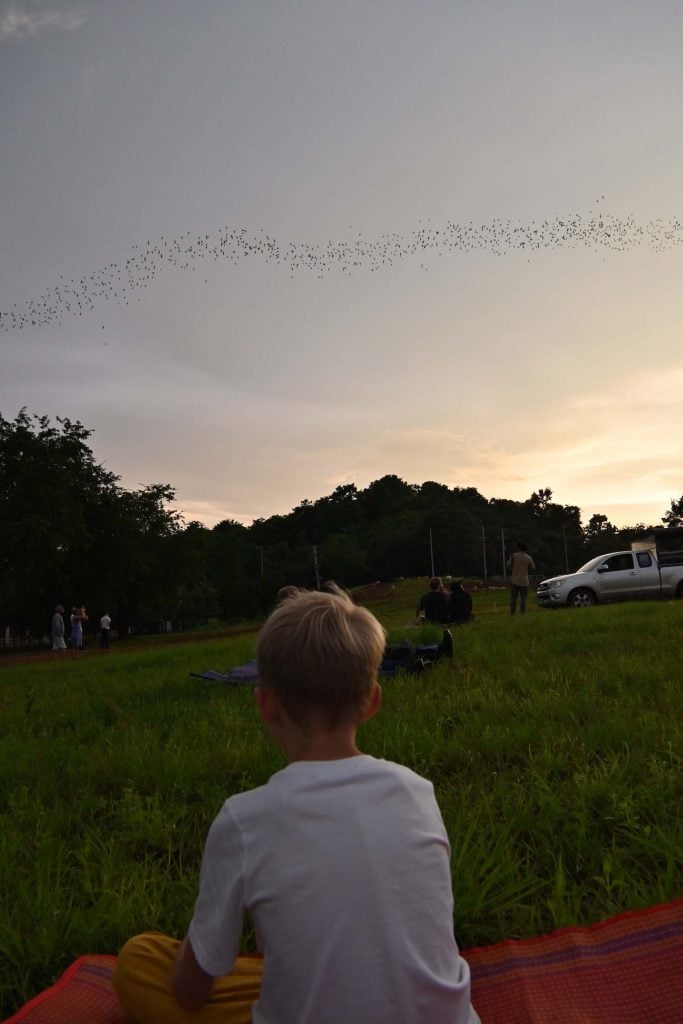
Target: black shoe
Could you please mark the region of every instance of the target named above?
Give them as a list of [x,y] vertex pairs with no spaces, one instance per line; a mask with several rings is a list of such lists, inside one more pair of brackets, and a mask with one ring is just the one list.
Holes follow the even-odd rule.
[[444,629],[443,636],[438,648],[438,654],[442,657],[447,657],[452,660],[454,653],[454,649],[452,633],[449,629]]

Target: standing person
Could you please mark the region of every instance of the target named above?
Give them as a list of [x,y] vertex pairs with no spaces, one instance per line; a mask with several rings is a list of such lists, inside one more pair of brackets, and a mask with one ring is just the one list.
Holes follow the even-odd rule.
[[105,650],[109,649],[111,623],[111,619],[108,613],[106,611],[100,620],[100,649]]
[[529,570],[534,570],[535,566],[531,557],[527,552],[526,544],[522,542],[517,542],[515,551],[507,562],[511,574],[510,597],[510,614],[514,616],[516,612],[517,597],[519,596],[520,614],[524,614],[526,610],[526,603],[529,584]]
[[[258,675],[257,708],[264,725],[289,762],[264,785],[228,798],[210,828],[203,856],[198,896],[187,936],[182,942],[151,932],[130,939],[118,957],[113,983],[124,1009],[136,1024],[248,1024],[480,1024],[470,1002],[470,973],[454,939],[449,842],[431,783],[402,765],[362,754],[356,746],[356,728],[380,710],[381,692],[377,679],[385,643],[384,630],[368,610],[355,605],[348,595],[308,591],[283,600],[267,620],[257,640]],[[245,910],[250,914],[265,959],[238,957]]]
[[82,652],[83,648],[83,622],[89,619],[84,606],[79,608],[74,605],[70,617],[71,633],[70,640],[72,650]]
[[52,618],[51,628],[52,640],[52,649],[54,653],[54,657],[58,658],[66,648],[64,636],[65,629],[63,616],[64,612],[64,607],[58,603]]
[[430,590],[422,595],[417,605],[416,614],[418,620],[423,612],[426,620],[430,622],[442,624],[450,622],[451,610],[451,600],[444,588],[440,577],[432,577],[429,584]]

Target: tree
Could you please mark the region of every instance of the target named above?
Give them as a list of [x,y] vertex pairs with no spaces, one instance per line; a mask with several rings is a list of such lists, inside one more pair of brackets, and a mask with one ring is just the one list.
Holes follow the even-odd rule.
[[211,532],[211,556],[207,571],[209,580],[217,594],[220,614],[223,619],[246,617],[249,613],[249,595],[255,575],[255,551],[247,528],[242,524],[234,520],[223,520],[215,526]]
[[30,416],[22,409],[13,421],[5,420],[0,413],[0,608],[0,619],[7,625],[42,632],[47,628],[48,615],[58,600],[67,605],[66,589],[75,586],[74,573],[86,542],[89,512],[96,502],[111,498],[116,492],[117,477],[97,465],[87,444],[90,433],[81,423],[59,418],[55,427],[46,416]]
[[137,491],[126,491],[118,485],[119,478],[97,463],[88,443],[92,432],[76,421],[58,417],[54,426],[47,416],[29,415],[23,408],[13,421],[0,418],[0,623],[40,635],[46,632],[54,605],[87,604],[98,618],[106,609],[113,614],[115,627],[121,630],[135,617],[142,599],[156,607],[172,569],[172,562],[164,558],[164,541],[179,528],[179,516],[168,507],[174,496],[169,485],[154,484]]
[[319,513],[318,524],[319,530],[326,534],[330,533],[345,532],[352,528],[359,521],[360,511],[357,488],[354,484],[338,485],[332,494],[317,501],[315,506]]
[[607,534],[614,534],[615,528],[606,515],[595,513],[591,517],[585,529],[585,534],[588,539],[592,538],[601,537]]
[[423,527],[423,515],[419,512],[406,510],[377,520],[370,525],[364,534],[364,539],[369,579],[391,580],[399,577],[421,575],[427,574],[429,570],[429,541]]
[[191,521],[184,528],[173,531],[166,543],[164,557],[172,569],[164,590],[161,618],[179,624],[184,628],[201,623],[218,614],[218,594],[208,577],[208,571],[212,561],[212,532],[199,522]]
[[424,510],[422,535],[427,538],[431,537],[430,559],[427,567],[431,570],[431,554],[434,554],[434,569],[437,574],[460,575],[478,574],[482,571],[481,548],[481,523],[465,506],[458,493],[441,484],[429,481],[423,483],[416,498],[417,507]]
[[337,582],[347,586],[352,586],[366,581],[366,563],[364,551],[356,538],[347,532],[332,534],[323,544],[320,552],[322,573],[326,577],[332,578]]
[[618,531],[615,526],[611,523],[606,515],[595,513],[590,519],[584,530],[585,544],[584,554],[590,558],[615,548],[619,541]]
[[547,511],[550,505],[552,498],[552,490],[549,488],[540,488],[538,492],[533,492],[529,500],[529,504],[534,514],[541,515]]
[[662,518],[662,522],[668,527],[683,527],[683,495],[680,499],[671,501],[670,508]]
[[394,474],[388,474],[370,484],[361,494],[359,499],[369,520],[375,520],[380,519],[389,514],[402,512],[410,510],[413,506],[416,489]]

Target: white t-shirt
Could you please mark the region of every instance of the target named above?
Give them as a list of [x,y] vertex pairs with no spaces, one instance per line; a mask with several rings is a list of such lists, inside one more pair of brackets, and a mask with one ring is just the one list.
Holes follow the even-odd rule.
[[239,950],[243,908],[249,908],[265,960],[261,994],[253,1009],[253,1024],[436,1024],[475,1024],[480,1020],[471,1007],[469,967],[459,955],[454,936],[449,843],[431,783],[402,766],[364,755],[333,761],[295,762],[273,776],[265,786],[229,798],[209,830],[202,864],[199,893],[189,931],[191,946],[202,969],[217,977],[230,971]]

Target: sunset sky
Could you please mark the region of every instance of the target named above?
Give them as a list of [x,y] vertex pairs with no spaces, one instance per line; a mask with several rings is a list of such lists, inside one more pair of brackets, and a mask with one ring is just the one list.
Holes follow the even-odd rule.
[[0,312],[0,413],[9,420],[21,409],[80,420],[93,431],[93,452],[132,489],[155,481],[173,484],[186,519],[250,521],[281,512],[351,481],[361,487],[389,472],[416,484],[430,479],[520,501],[548,486],[556,502],[580,505],[584,523],[597,511],[617,524],[657,523],[683,491],[683,6],[679,0],[534,0],[88,0],[72,3],[0,2]]

